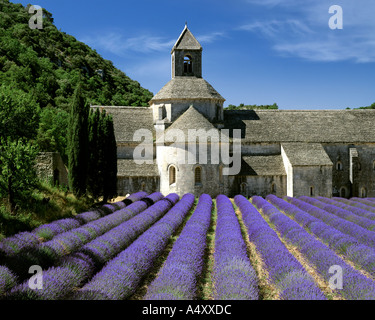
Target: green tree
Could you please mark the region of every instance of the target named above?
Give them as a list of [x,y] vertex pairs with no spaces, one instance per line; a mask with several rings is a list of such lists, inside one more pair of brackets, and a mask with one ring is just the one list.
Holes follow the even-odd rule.
[[112,117],[108,115],[103,119],[104,123],[104,142],[103,146],[105,158],[104,161],[105,166],[103,169],[103,184],[104,188],[103,197],[103,201],[107,203],[107,200],[116,196],[117,192],[117,147],[115,138],[113,121]]
[[88,122],[89,106],[82,92],[81,84],[79,83],[75,91],[73,101],[70,112],[68,127],[68,141],[67,145],[68,153],[69,183],[69,187],[74,194],[79,197],[86,194],[87,173],[88,151]]
[[102,152],[101,147],[99,140],[100,113],[98,108],[96,111],[90,110],[89,119],[89,151],[87,183],[87,189],[89,193],[93,198],[98,199],[102,195],[103,191],[103,185],[102,176],[99,170],[100,156]]
[[50,107],[47,107],[41,110],[40,116],[40,120],[39,127],[37,133],[37,137],[36,141],[39,146],[41,151],[52,152],[58,151],[63,159],[64,163],[68,162],[66,150],[67,146],[67,130],[69,118],[69,114],[63,110]]
[[24,200],[31,195],[31,193],[37,185],[37,178],[35,168],[35,161],[38,150],[29,143],[25,143],[21,138],[13,142],[9,136],[6,140],[4,138],[0,138],[0,164],[1,172],[0,179],[0,195],[3,197],[7,196],[11,211],[14,212],[17,202]]
[[39,114],[40,110],[38,105],[30,94],[18,90],[5,85],[0,85],[0,137],[6,138],[9,137],[16,139],[24,137],[30,139],[35,139],[39,121]]

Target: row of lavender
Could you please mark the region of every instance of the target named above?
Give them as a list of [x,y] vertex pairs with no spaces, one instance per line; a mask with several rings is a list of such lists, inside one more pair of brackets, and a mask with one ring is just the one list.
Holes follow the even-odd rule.
[[[281,237],[297,247],[303,256],[313,267],[316,273],[328,284],[333,275],[330,273],[331,267],[338,266],[342,269],[343,279],[343,287],[333,291],[346,299],[371,299],[375,299],[375,282],[355,269],[340,257],[331,249],[321,241],[317,239],[303,228],[302,225],[306,227],[310,226],[314,222],[320,221],[309,219],[309,215],[305,215],[305,220],[299,219],[301,225],[295,221],[289,218],[287,215],[293,216],[294,207],[289,207],[285,205],[285,201],[280,201],[274,196],[269,196],[266,198],[280,207],[285,213],[280,212],[277,208],[265,200],[259,197],[253,197],[253,201],[262,212],[267,215],[276,228],[280,233]],[[323,234],[336,238],[330,243],[334,245],[335,240],[341,239],[349,243],[353,239],[343,237],[334,230],[325,228],[324,223],[317,226],[312,226],[312,230],[315,230],[315,235]],[[304,215],[304,211],[296,213]]]
[[[148,195],[144,192],[140,192],[129,196],[121,205],[119,201],[116,205],[104,205],[103,207],[107,208],[106,215],[102,217],[104,211],[91,211],[80,214],[75,217],[84,225],[73,228],[78,225],[74,223],[65,223],[65,219],[60,220],[47,224],[36,229],[31,232],[24,232],[2,240],[0,248],[1,254],[0,281],[0,295],[14,286],[18,281],[22,281],[29,276],[28,272],[31,265],[46,265],[55,263],[57,259],[69,253],[69,250],[53,250],[53,254],[46,259],[46,249],[53,248],[53,244],[57,243],[66,249],[70,249],[73,251],[92,239],[108,230],[115,225],[120,223],[121,219],[128,220],[131,216],[136,214],[147,207],[145,201],[139,201]],[[41,230],[48,230],[53,232],[55,236],[50,241],[44,242],[40,241],[38,237]],[[147,202],[160,200],[164,195],[156,193],[148,196]],[[86,237],[74,238],[74,234],[81,234],[86,231]],[[55,227],[64,225],[66,231],[62,228]],[[125,208],[125,202],[130,205]]]
[[[375,286],[373,280],[363,275],[345,262],[338,254],[355,263],[357,267],[374,275],[375,255],[371,240],[372,236],[371,210],[366,211],[363,206],[375,208],[375,201],[373,206],[361,202],[344,203],[341,199],[285,198],[287,202],[271,195],[266,198],[254,197],[250,201],[240,195],[233,199],[240,210],[250,240],[255,246],[269,275],[269,279],[278,290],[280,299],[327,299],[310,275],[285,246],[271,226],[275,228],[283,239],[297,247],[303,256],[326,283],[330,279],[329,266],[340,265],[345,273],[343,289],[335,292],[347,299],[375,299]],[[83,232],[61,234],[38,246],[51,257],[54,265],[44,271],[45,290],[39,291],[30,290],[26,281],[13,288],[6,297],[10,299],[125,299],[134,293],[143,277],[149,272],[158,256],[165,248],[170,237],[183,222],[194,201],[194,196],[188,193],[177,203],[179,196],[172,194],[162,200],[162,194],[154,194],[153,201],[161,200],[146,210],[139,201],[127,207],[128,211],[124,221],[113,223],[109,222],[99,224],[105,231],[100,235],[96,229],[90,229],[95,237]],[[155,280],[149,286],[145,299],[194,299],[197,295],[197,283],[204,265],[207,232],[211,221],[212,199],[207,195],[202,195],[194,213],[187,223]],[[240,225],[232,204],[226,196],[217,196],[217,215],[213,275],[213,293],[215,299],[259,299],[257,276],[248,257]],[[10,285],[11,279],[4,268],[0,266],[0,289]]]
[[[7,299],[45,299],[49,300],[66,299],[74,292],[75,288],[80,287],[88,281],[100,270],[103,263],[112,259],[123,250],[156,221],[166,213],[180,198],[175,194],[171,194],[166,197],[158,201],[153,205],[127,221],[126,221],[85,245],[80,250],[64,256],[57,260],[53,266],[43,271],[43,290],[31,290],[27,280],[12,289],[6,296]],[[129,206],[129,208],[139,203],[137,202]]]

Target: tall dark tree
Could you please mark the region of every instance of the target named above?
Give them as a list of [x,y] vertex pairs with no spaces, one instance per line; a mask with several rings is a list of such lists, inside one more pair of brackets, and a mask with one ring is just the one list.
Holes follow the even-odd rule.
[[75,90],[73,102],[71,106],[69,119],[68,132],[68,158],[69,180],[69,187],[74,194],[79,197],[86,194],[87,174],[88,152],[88,122],[89,106],[83,94],[81,82],[80,82]]
[[87,183],[87,189],[90,195],[97,199],[102,195],[103,191],[103,180],[100,174],[100,167],[99,165],[100,161],[101,147],[99,139],[100,113],[99,109],[94,110],[96,111],[90,110],[88,128],[89,126],[89,145],[88,147],[89,151]]
[[117,147],[115,138],[113,121],[112,117],[108,115],[103,119],[104,123],[103,127],[105,128],[104,138],[105,142],[104,147],[105,160],[104,161],[106,170],[104,170],[103,181],[104,188],[103,199],[105,202],[109,199],[115,197],[117,193]]

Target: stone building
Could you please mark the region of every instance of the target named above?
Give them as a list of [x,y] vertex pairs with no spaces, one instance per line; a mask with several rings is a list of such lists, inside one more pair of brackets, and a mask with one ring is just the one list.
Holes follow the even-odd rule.
[[[172,78],[151,100],[148,107],[91,106],[102,109],[113,115],[118,155],[118,194],[123,195],[140,190],[151,192],[159,190],[164,194],[175,192],[180,195],[190,192],[198,196],[204,192],[214,196],[223,193],[230,196],[241,194],[246,196],[274,194],[278,196],[308,196],[375,197],[375,110],[258,110],[224,110],[223,105],[225,100],[202,76],[202,47],[186,26],[172,49]],[[207,149],[207,161],[202,164],[199,152],[192,152],[190,148],[201,136],[186,139],[190,130],[202,133],[209,132],[214,136],[227,130],[229,142],[230,156],[240,156],[240,171],[235,174],[224,174],[223,169],[227,167],[227,163],[218,162],[211,152],[214,148],[213,140],[199,141],[197,148],[204,144]],[[148,161],[142,164],[137,164],[133,157],[141,142],[149,148]],[[177,131],[186,140],[182,143],[177,137],[170,141],[159,139]],[[240,154],[234,150],[234,134],[236,128],[240,134]],[[185,158],[197,160],[183,163],[179,160],[181,156],[180,151],[185,151]],[[147,139],[139,136],[148,131],[151,136]]]
[[38,154],[36,161],[36,172],[39,178],[48,182],[50,182],[68,187],[68,172],[60,155],[58,152],[42,152]]

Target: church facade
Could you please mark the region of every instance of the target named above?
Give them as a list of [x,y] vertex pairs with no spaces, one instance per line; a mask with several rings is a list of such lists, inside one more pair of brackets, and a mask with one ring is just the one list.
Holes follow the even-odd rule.
[[[102,109],[113,116],[118,156],[118,192],[120,196],[141,190],[149,192],[159,191],[165,194],[175,192],[180,195],[190,192],[198,196],[205,192],[214,197],[221,193],[230,196],[242,194],[248,197],[253,195],[302,196],[375,197],[375,110],[224,110],[225,99],[202,77],[202,47],[186,25],[172,49],[172,79],[152,98],[147,107],[91,106]],[[240,166],[235,173],[225,171],[230,165],[215,155],[217,143],[212,137],[225,137],[228,143],[219,142],[220,149],[227,145],[230,158],[237,158]],[[141,143],[152,151],[143,163],[134,160],[134,156]],[[207,151],[203,161],[200,147],[204,145]],[[147,140],[139,137],[146,132],[152,136]],[[190,132],[197,132],[198,136],[189,136]],[[181,162],[182,153],[185,158]],[[206,138],[203,133],[209,133]]]

